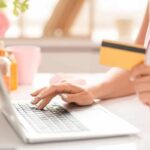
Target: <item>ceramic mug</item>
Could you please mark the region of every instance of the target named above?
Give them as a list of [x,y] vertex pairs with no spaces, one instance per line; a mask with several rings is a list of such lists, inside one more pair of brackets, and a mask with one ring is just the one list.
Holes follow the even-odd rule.
[[35,76],[38,71],[39,66],[41,62],[41,48],[37,46],[30,46],[26,45],[24,46],[20,46],[16,45],[18,46],[10,46],[6,48],[10,50],[11,50],[15,56],[17,62],[18,68],[18,75],[19,85],[28,85],[32,84]]

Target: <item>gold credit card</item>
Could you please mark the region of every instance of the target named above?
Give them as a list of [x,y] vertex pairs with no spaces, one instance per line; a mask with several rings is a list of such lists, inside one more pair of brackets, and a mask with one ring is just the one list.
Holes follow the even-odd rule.
[[114,67],[118,67],[129,70],[133,68],[136,65],[144,61],[145,59],[145,51],[146,51],[144,47],[137,45],[130,45],[122,43],[111,41],[104,40],[101,45],[100,52],[100,64],[109,66]]

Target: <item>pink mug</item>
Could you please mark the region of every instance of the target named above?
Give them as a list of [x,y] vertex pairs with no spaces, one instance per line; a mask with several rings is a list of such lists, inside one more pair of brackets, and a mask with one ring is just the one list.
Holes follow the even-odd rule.
[[35,76],[38,71],[39,66],[41,62],[41,48],[37,46],[26,46],[28,45],[23,46],[19,45],[21,46],[16,45],[18,46],[10,46],[6,48],[10,50],[11,50],[15,56],[17,62],[18,68],[18,76],[19,84],[22,85],[28,85],[32,84]]

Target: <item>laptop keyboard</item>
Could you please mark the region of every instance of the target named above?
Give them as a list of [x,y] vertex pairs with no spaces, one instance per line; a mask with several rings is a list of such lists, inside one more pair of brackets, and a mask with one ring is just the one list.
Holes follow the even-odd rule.
[[38,110],[34,107],[28,104],[13,104],[19,114],[20,115],[25,119],[36,132],[40,133],[44,133],[67,132],[79,132],[89,130],[69,112],[64,108],[60,106],[56,105],[52,105],[47,107],[43,110]]

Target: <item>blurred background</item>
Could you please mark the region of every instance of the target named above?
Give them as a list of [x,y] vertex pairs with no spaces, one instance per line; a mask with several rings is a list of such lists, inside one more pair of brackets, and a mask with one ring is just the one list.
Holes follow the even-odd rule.
[[42,49],[42,63],[40,67],[40,72],[56,72],[54,73],[63,72],[78,72],[85,73],[104,72],[110,68],[103,66],[99,64],[99,47],[102,40],[105,39],[116,40],[131,43],[133,43],[138,33],[146,7],[147,0],[29,0],[29,9],[18,17],[14,16],[10,8],[3,10],[8,18],[10,25],[3,39],[7,45],[17,45],[19,44],[36,45],[40,46]]

